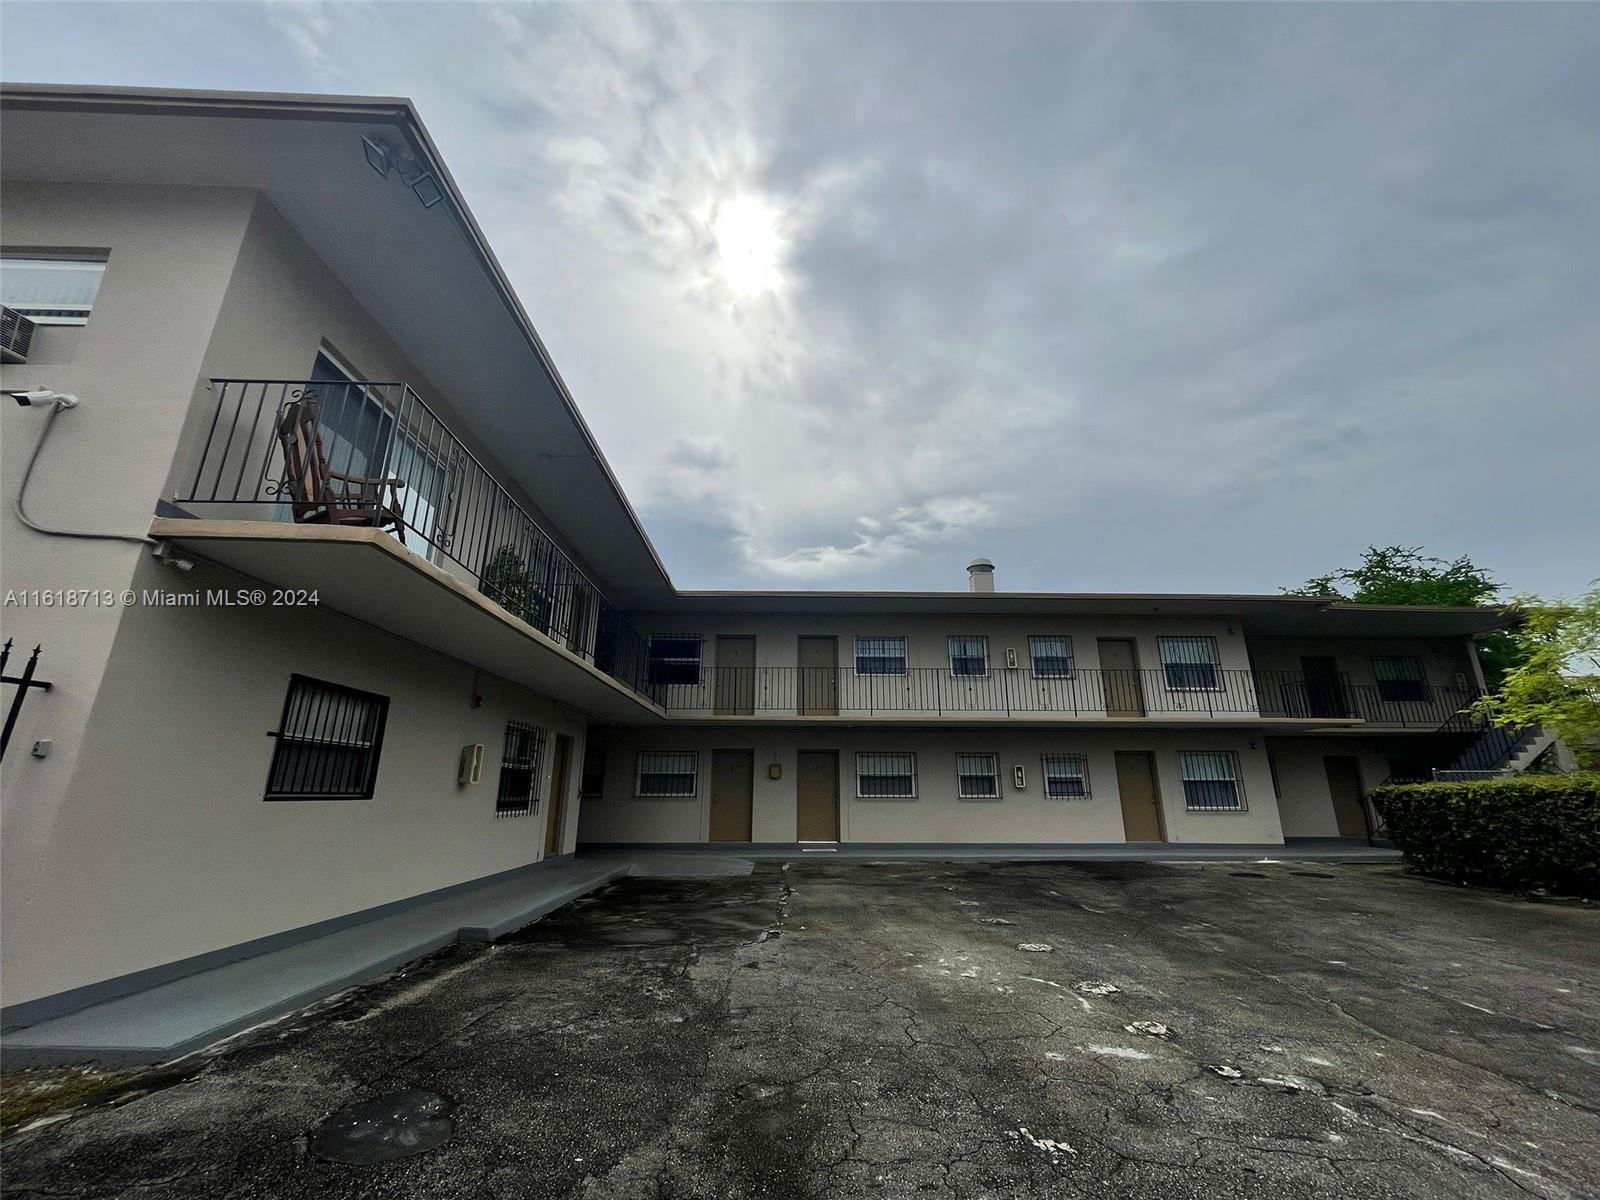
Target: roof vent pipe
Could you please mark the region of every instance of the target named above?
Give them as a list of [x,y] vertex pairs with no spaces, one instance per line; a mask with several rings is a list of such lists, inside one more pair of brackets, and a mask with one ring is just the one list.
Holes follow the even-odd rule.
[[991,593],[995,592],[994,574],[995,568],[993,563],[985,558],[976,558],[968,565],[969,591],[975,593]]

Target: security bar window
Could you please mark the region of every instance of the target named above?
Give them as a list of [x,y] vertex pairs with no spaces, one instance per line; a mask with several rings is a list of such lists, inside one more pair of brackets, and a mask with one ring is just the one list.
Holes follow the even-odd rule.
[[360,799],[373,797],[389,698],[296,674],[292,676],[276,739],[265,795],[266,799]]
[[604,749],[591,746],[586,748],[580,783],[580,794],[582,798],[597,799],[602,797],[604,790],[606,758]]
[[997,757],[993,754],[973,753],[961,753],[956,755],[959,798],[998,798],[999,791]]
[[907,673],[907,641],[905,637],[859,637],[855,637],[855,670],[858,675],[903,675]]
[[702,649],[702,639],[698,637],[651,637],[649,644],[648,676],[650,684],[698,684],[700,680]]
[[679,752],[641,752],[639,756],[635,795],[639,797],[694,797],[697,792],[698,753],[693,751]]
[[1073,659],[1070,636],[1030,636],[1029,644],[1032,674],[1036,678],[1070,678],[1073,673]]
[[55,325],[85,325],[99,289],[106,264],[103,259],[93,260],[68,257],[34,257],[4,256],[0,261],[0,302],[38,324]]
[[1421,658],[1408,656],[1373,657],[1373,667],[1380,699],[1392,702],[1408,702],[1421,701],[1426,698],[1426,676]]
[[914,798],[916,794],[915,756],[909,752],[868,752],[857,754],[857,796],[861,798]]
[[1239,811],[1244,809],[1244,795],[1239,776],[1236,756],[1231,752],[1186,752],[1179,754],[1186,809],[1193,811]]
[[1087,760],[1083,755],[1045,754],[1042,758],[1042,769],[1046,796],[1050,798],[1088,798],[1090,794]]
[[983,676],[988,674],[988,645],[986,637],[951,636],[947,639],[951,674],[957,676]]
[[540,779],[542,759],[547,736],[544,729],[518,721],[511,721],[506,725],[496,804],[496,817],[512,817],[526,815],[536,810],[538,801],[537,791]]
[[1167,688],[1171,690],[1217,690],[1219,686],[1218,660],[1215,639],[1208,636],[1191,637],[1162,637],[1157,640]]

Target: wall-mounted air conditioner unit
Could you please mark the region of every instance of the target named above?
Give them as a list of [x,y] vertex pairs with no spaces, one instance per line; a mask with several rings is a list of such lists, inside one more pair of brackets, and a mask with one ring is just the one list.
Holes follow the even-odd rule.
[[480,743],[466,745],[462,749],[458,773],[458,786],[476,785],[481,781],[484,745]]
[[26,363],[36,323],[8,307],[0,307],[0,359],[7,363]]

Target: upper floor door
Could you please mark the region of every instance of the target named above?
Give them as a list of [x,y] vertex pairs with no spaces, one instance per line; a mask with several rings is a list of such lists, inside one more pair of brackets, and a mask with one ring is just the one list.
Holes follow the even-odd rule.
[[837,639],[832,636],[801,636],[798,640],[799,692],[799,715],[836,715],[838,711],[838,658]]
[[1132,639],[1117,639],[1103,638],[1098,640],[1098,648],[1105,708],[1107,717],[1133,717],[1144,716],[1146,712],[1135,643]]
[[715,642],[715,687],[714,712],[723,715],[751,715],[754,710],[755,682],[755,653],[756,639],[752,636],[736,636],[718,635]]

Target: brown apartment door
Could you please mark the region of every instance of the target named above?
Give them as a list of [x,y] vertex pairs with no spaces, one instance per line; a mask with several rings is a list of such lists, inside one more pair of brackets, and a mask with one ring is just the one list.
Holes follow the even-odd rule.
[[838,693],[837,642],[835,637],[803,636],[799,638],[798,662],[800,671],[800,698],[799,711],[801,715],[836,715],[838,711]]
[[797,839],[802,842],[837,842],[839,835],[839,771],[837,751],[802,751],[798,755],[797,785]]
[[1165,838],[1153,754],[1146,752],[1116,752],[1115,757],[1116,775],[1127,842],[1164,842]]
[[710,824],[710,840],[714,842],[750,842],[752,837],[753,783],[753,750],[715,750],[713,754]]
[[1136,717],[1146,715],[1135,644],[1132,639],[1103,639],[1097,641],[1106,713],[1108,717]]
[[552,768],[549,812],[547,820],[545,854],[549,856],[560,853],[564,805],[572,746],[572,739],[564,735],[556,735]]
[[1363,790],[1360,777],[1359,760],[1353,756],[1327,756],[1323,760],[1339,836],[1364,836],[1367,832]]
[[719,636],[715,639],[716,666],[716,687],[714,713],[726,715],[750,715],[754,712],[756,639],[752,636]]

